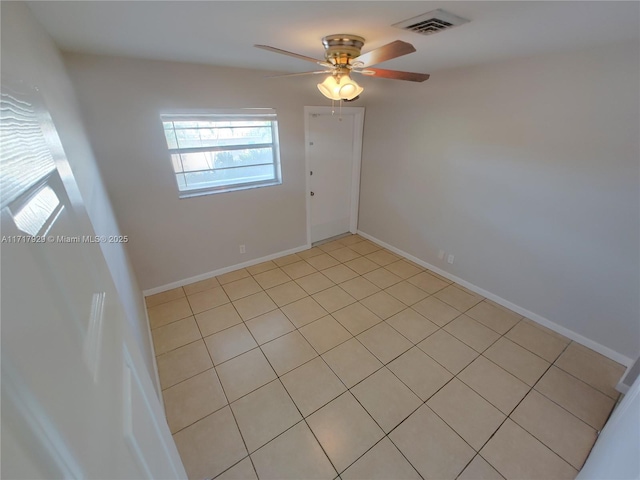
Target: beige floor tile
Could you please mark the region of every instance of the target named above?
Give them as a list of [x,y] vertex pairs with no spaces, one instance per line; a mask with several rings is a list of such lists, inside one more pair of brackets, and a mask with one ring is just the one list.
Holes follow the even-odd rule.
[[162,389],[168,388],[176,384],[213,367],[213,364],[203,340],[199,340],[171,351],[157,357],[158,373]]
[[381,249],[383,250],[378,250],[365,256],[368,259],[372,261],[381,266],[385,266],[391,263],[397,262],[400,258],[399,256],[387,250]]
[[283,312],[297,328],[299,328],[327,315],[327,311],[311,297],[306,297],[282,307]]
[[213,478],[246,456],[247,452],[233,416],[228,406],[223,408],[175,434],[174,439],[189,478]]
[[484,299],[484,298],[463,289],[456,285],[451,285],[439,291],[434,296],[439,299],[450,305],[461,312],[465,312]]
[[344,392],[346,388],[340,380],[331,370],[323,360],[324,359],[318,357],[306,363],[282,376],[281,380],[288,392],[303,415],[306,417]]
[[614,399],[618,399],[619,393],[615,388],[625,371],[625,367],[589,349],[574,342],[572,342],[556,361],[555,365],[570,374],[576,377]]
[[507,339],[502,337],[488,349],[484,352],[484,356],[492,361],[527,384],[533,386],[544,373],[551,364],[525,349]]
[[550,335],[555,337],[563,342],[568,345],[571,341],[570,339],[561,334],[534,321],[527,318],[522,318],[522,322],[529,324],[529,325],[537,328]]
[[401,281],[402,281],[402,278],[394,274],[383,268],[379,268],[363,275],[363,277],[371,282],[380,288],[387,288],[392,285]]
[[574,479],[578,472],[572,467],[540,442],[508,418],[498,431],[482,450],[480,454],[503,476],[508,479]]
[[341,283],[360,276],[352,270],[344,265],[337,265],[324,270],[323,269],[323,274],[326,276],[336,284]]
[[278,309],[259,316],[247,321],[245,323],[258,343],[261,345],[296,329],[295,327],[284,314],[282,311]]
[[499,334],[483,325],[475,320],[465,315],[461,315],[446,325],[443,329],[466,344],[470,346],[475,350],[481,353],[489,347],[500,338]]
[[557,368],[553,365],[536,385],[535,389],[597,430],[602,429],[614,405],[615,401],[587,384]]
[[391,431],[421,405],[422,401],[402,382],[386,368],[382,368],[351,389],[352,393],[386,433]]
[[317,353],[298,331],[294,331],[265,344],[261,348],[276,372],[280,376],[303,364],[317,356]]
[[259,285],[264,289],[268,289],[291,281],[291,278],[280,268],[276,268],[261,273],[254,276],[254,278]]
[[189,303],[186,298],[183,297],[173,300],[148,308],[148,313],[150,328],[153,329],[166,325],[170,323],[193,315]]
[[429,295],[419,288],[406,281],[402,281],[384,290],[408,306],[410,306],[427,297]]
[[355,303],[332,313],[333,317],[337,319],[352,335],[357,335],[367,329],[383,321],[376,315],[360,303]]
[[565,348],[568,343],[556,337],[549,334],[525,321],[521,321],[507,333],[505,336],[515,343],[521,346],[543,358],[549,362],[554,362]]
[[338,346],[322,355],[322,357],[333,371],[343,382],[349,388],[350,388],[383,366],[380,361],[372,354],[359,342],[354,338]]
[[559,455],[576,469],[581,469],[597,437],[597,431],[564,409],[534,390],[532,390],[516,409],[510,418]]
[[471,308],[466,313],[467,315],[502,335],[507,332],[519,322],[522,316],[503,307],[500,307],[486,301],[483,301]]
[[236,281],[225,284],[223,288],[230,300],[236,300],[250,295],[262,291],[261,287],[252,277],[248,277]]
[[166,325],[158,328],[152,331],[152,336],[156,355],[160,355],[185,345],[193,342],[202,338],[194,317],[189,317]]
[[339,242],[340,241],[334,240],[332,241],[323,243],[319,245],[318,244],[318,248],[327,253],[344,247],[344,245]]
[[221,331],[232,326],[242,323],[242,319],[241,318],[232,304],[230,303],[214,308],[198,314],[195,317],[203,337],[205,337]]
[[503,478],[490,464],[479,455],[476,455],[458,478],[458,480],[503,480]]
[[301,420],[302,418],[296,407],[279,380],[274,380],[230,404],[242,435],[250,454]]
[[282,267],[282,269],[290,278],[295,279],[315,273],[317,270],[308,263],[304,261],[299,261]]
[[264,291],[238,300],[233,303],[236,309],[244,321],[248,320],[276,309],[278,307]]
[[230,360],[216,367],[217,372],[228,399],[231,402],[277,378],[275,373],[260,349],[256,348]]
[[185,297],[185,292],[182,287],[178,287],[173,289],[145,297],[145,303],[147,308],[149,308],[174,300]]
[[352,250],[361,255],[367,255],[383,248],[374,243],[367,240],[365,240],[362,242],[355,243],[349,246]]
[[255,275],[271,270],[278,268],[278,266],[272,261],[267,261],[245,268],[251,275]]
[[196,293],[188,296],[187,298],[194,314],[197,314],[224,304],[229,303],[229,299],[222,287],[214,287],[214,288]]
[[436,413],[466,441],[475,449],[479,450],[500,426],[506,417],[506,416],[470,388],[456,378],[454,378],[439,391],[427,401],[427,405]]
[[217,480],[259,480],[256,474],[252,463],[249,457],[246,458],[224,472],[214,479]]
[[319,272],[307,276],[296,279],[296,283],[302,287],[309,295],[312,295],[335,285],[334,283],[321,273]]
[[220,286],[220,284],[216,277],[212,277],[207,279],[192,283],[183,287],[184,291],[187,295],[191,295],[202,291],[207,290]]
[[404,304],[387,293],[383,291],[362,299],[361,303],[379,317],[383,319],[386,319],[398,313],[406,308]]
[[364,241],[366,239],[356,234],[352,234],[354,235],[349,235],[340,239],[336,240],[343,245],[347,246]]
[[340,285],[344,290],[357,300],[361,300],[366,297],[378,292],[380,289],[372,283],[361,276],[352,279],[345,282]]
[[280,479],[284,480],[321,479],[332,480],[338,475],[305,422],[300,422],[255,452],[251,456],[261,479]]
[[226,361],[250,350],[258,346],[250,332],[244,324],[239,324],[207,337],[204,339],[214,364],[218,365]]
[[399,356],[411,348],[414,345],[385,322],[382,322],[358,335],[357,339],[383,363],[386,364]]
[[437,325],[442,327],[461,314],[459,311],[438,299],[432,296],[425,299],[413,305],[412,308],[433,322]]
[[288,255],[272,260],[280,267],[294,263],[303,259],[295,253],[293,254]]
[[433,333],[438,330],[438,326],[433,323],[412,309],[408,308],[386,320],[386,322],[412,342],[415,344],[420,342]]
[[327,312],[332,313],[349,305],[355,302],[356,300],[348,294],[348,293],[338,286],[335,286],[314,294],[313,297]]
[[347,469],[340,477],[344,480],[419,480],[422,478],[388,438],[384,438],[370,450]]
[[348,267],[359,274],[364,275],[380,268],[379,265],[364,257],[360,257],[343,263]]
[[296,283],[291,281],[266,290],[266,292],[279,307],[286,305],[309,295]]
[[395,430],[389,436],[391,440],[424,478],[437,479],[455,479],[475,454],[474,450],[427,406],[423,405]]
[[462,371],[457,377],[477,392],[501,411],[508,416],[512,411],[525,396],[531,388],[528,385],[484,357],[480,356]]
[[216,373],[212,368],[171,387],[163,391],[164,405],[168,424],[172,434],[192,424],[226,405],[227,401]]
[[390,264],[385,267],[387,270],[404,279],[407,279],[422,272],[422,269],[407,261],[402,259]]
[[297,253],[297,255],[303,259],[311,258],[311,257],[325,253],[323,251],[316,247],[314,247]]
[[323,270],[334,266],[340,264],[340,262],[331,256],[326,253],[322,253],[322,254],[305,259],[309,264],[318,270]]
[[390,370],[416,394],[424,401],[428,399],[453,378],[452,374],[418,348],[414,347],[387,365]]
[[344,470],[384,436],[383,432],[349,392],[346,392],[307,418],[308,424],[339,473]]
[[428,272],[422,272],[408,279],[407,281],[412,284],[429,294],[433,294],[444,288],[449,285],[449,282],[444,281]]
[[346,262],[354,259],[360,257],[360,255],[351,249],[347,247],[343,247],[339,249],[337,249],[327,253],[331,256],[340,262]]
[[477,357],[478,353],[454,337],[443,330],[439,330],[420,343],[418,347],[452,373],[457,374]]
[[344,327],[331,316],[328,315],[305,326],[299,329],[299,331],[320,355],[323,353],[353,337]]
[[220,284],[221,285],[245,278],[250,276],[250,274],[245,268],[233,271],[228,273],[220,275],[216,277]]

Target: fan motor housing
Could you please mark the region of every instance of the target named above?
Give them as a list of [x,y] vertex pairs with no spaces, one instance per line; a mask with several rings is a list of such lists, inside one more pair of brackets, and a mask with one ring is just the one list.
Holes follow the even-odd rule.
[[325,49],[325,59],[334,65],[347,65],[351,63],[351,60],[361,55],[361,50],[365,42],[364,38],[356,35],[348,34],[335,34],[321,38]]

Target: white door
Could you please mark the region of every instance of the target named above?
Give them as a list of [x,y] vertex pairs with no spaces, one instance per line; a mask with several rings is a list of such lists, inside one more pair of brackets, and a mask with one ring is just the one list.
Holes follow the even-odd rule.
[[631,480],[640,478],[640,459],[638,454],[640,450],[640,376],[634,382],[625,396],[613,412],[601,432],[582,469],[577,476],[577,480],[595,480],[610,479]]
[[100,248],[73,176],[56,132],[37,90],[3,78],[0,111],[0,139],[2,146],[0,161],[2,300],[2,412],[2,478],[182,478],[186,476],[162,412],[162,408],[146,370]]
[[310,244],[315,242],[348,232],[356,233],[357,221],[364,107],[345,107],[334,113],[327,107],[305,107],[306,127],[306,142],[308,185],[308,211]]

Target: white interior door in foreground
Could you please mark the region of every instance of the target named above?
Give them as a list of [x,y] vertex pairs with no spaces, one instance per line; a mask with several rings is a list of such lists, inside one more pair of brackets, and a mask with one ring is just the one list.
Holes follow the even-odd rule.
[[1,398],[2,478],[152,479],[185,478],[186,474],[162,412],[162,408],[146,369],[98,242],[109,240],[97,238],[55,128],[37,90],[18,81],[9,83],[3,76],[0,98],[0,192],[2,285]]
[[322,240],[351,231],[355,233],[357,226],[357,221],[360,173],[360,164],[364,108],[342,108],[341,114],[337,109],[334,115],[329,107],[305,107],[306,127],[308,190],[308,210],[310,243]]

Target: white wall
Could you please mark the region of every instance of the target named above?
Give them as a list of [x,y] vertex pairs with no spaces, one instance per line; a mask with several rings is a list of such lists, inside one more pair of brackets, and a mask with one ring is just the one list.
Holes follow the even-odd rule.
[[[75,84],[96,155],[123,232],[130,236],[130,256],[142,288],[151,289],[246,261],[305,245],[306,239],[303,106],[323,102],[314,84],[318,79],[265,79],[266,72],[232,68],[76,54],[65,54],[65,60]],[[179,199],[159,116],[161,111],[175,109],[240,108],[245,107],[274,107],[278,114],[283,184],[277,186],[183,199]],[[239,254],[238,244],[246,244],[246,255]]]
[[[383,96],[368,100],[365,127],[359,229],[369,234],[631,359],[640,353],[639,272],[639,190],[639,49],[636,42],[571,53],[560,53],[498,64],[438,73],[418,89],[387,81]],[[452,266],[437,258],[439,248],[456,256]]]
[[[42,27],[33,17],[26,4],[18,2],[2,2],[2,75],[25,81],[40,89],[57,129],[94,229],[97,235],[119,235],[120,231],[112,210],[110,202],[95,162],[93,152],[85,131],[74,90],[66,71],[59,51]],[[153,364],[153,357],[141,292],[124,247],[120,244],[100,244],[122,303],[141,350],[151,378],[155,380],[156,376]]]

